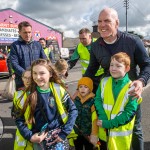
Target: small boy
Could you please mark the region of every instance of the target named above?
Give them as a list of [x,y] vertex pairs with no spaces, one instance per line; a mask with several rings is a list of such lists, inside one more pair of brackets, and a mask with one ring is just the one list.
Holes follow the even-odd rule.
[[83,150],[83,145],[85,148],[85,150],[92,150],[94,146],[96,146],[98,138],[97,134],[98,132],[98,126],[96,125],[97,121],[96,110],[95,112],[94,101],[94,96],[96,96],[92,93],[93,87],[93,82],[90,78],[86,77],[82,77],[78,82],[78,94],[74,100],[74,102],[78,110],[78,115],[74,128],[75,131],[78,136],[76,140],[74,142],[76,150]]
[[[129,150],[131,145],[132,132],[134,125],[134,119],[135,113],[138,107],[139,101],[135,98],[131,97],[128,93],[133,87],[129,88],[131,82],[128,76],[128,73],[130,69],[130,59],[129,57],[126,53],[120,52],[111,57],[110,67],[109,70],[111,75],[112,76],[103,78],[96,93],[95,101],[95,105],[99,120],[97,121],[97,125],[102,128],[99,129],[99,137],[102,143],[105,141],[107,142],[107,147],[106,147],[102,144],[103,146],[102,150],[108,149],[109,150]],[[105,128],[106,130],[103,129]]]

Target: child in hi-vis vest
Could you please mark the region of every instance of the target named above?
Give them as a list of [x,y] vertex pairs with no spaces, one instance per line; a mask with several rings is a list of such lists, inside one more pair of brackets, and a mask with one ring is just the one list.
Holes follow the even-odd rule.
[[[32,142],[35,150],[44,150],[42,149],[51,150],[69,150],[69,146],[68,142],[67,137],[71,132],[72,130],[78,113],[75,105],[72,101],[69,95],[65,89],[65,86],[57,75],[50,62],[50,60],[38,59],[32,63],[31,68],[31,84],[25,92],[30,92],[23,106],[23,110],[20,112],[20,116],[17,117],[15,121],[18,128],[21,134],[26,140],[28,142]],[[25,123],[24,114],[29,105],[30,109],[29,118]],[[31,129],[28,128],[26,123],[33,124]],[[68,112],[66,114],[65,108]]]
[[[13,109],[12,111],[14,119],[16,116],[17,118],[17,112],[14,110],[19,110],[23,109],[23,106],[27,97],[29,94],[30,93],[25,93],[24,92],[25,90],[28,86],[29,87],[31,80],[31,69],[27,69],[22,75],[22,80],[24,84],[24,87],[20,90],[15,92],[13,102]],[[14,146],[14,150],[24,150],[26,148],[28,150],[33,150],[33,148],[32,143],[23,138],[23,137],[19,131],[17,127],[17,129],[15,139]],[[24,115],[24,119],[26,120],[30,119],[28,118],[29,116],[29,107],[28,107]],[[31,128],[31,124],[27,124],[27,126],[30,130]],[[21,97],[21,96],[24,93],[25,95]]]
[[111,60],[109,70],[111,75],[110,77],[106,77],[101,80],[99,87],[96,93],[95,101],[95,105],[97,112],[99,121],[98,119],[97,125],[100,127],[99,132],[99,137],[101,141],[102,139],[101,143],[105,143],[106,141],[106,145],[102,145],[101,149],[104,150],[129,150],[131,145],[132,133],[134,125],[135,115],[135,113],[138,107],[138,105],[141,101],[141,99],[138,99],[129,95],[128,92],[134,88],[135,87],[130,87],[131,82],[128,76],[128,73],[130,69],[130,59],[129,57],[126,53],[120,52],[111,57]]

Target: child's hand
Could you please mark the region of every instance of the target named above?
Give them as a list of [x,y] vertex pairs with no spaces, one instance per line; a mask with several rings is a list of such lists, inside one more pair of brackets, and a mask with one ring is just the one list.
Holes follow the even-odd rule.
[[43,132],[40,136],[38,135],[40,134],[36,133],[31,137],[30,141],[34,143],[40,143],[46,138],[47,134],[48,133]]
[[[61,142],[63,140],[58,136],[59,135],[55,136],[55,140],[51,141],[53,142],[49,142],[45,145],[49,146],[55,143]],[[47,139],[46,138],[46,140],[47,140]]]
[[102,127],[102,120],[98,120],[97,122],[97,126]]
[[96,146],[98,141],[98,137],[96,135],[92,135],[91,133],[90,138],[90,142],[95,146]]

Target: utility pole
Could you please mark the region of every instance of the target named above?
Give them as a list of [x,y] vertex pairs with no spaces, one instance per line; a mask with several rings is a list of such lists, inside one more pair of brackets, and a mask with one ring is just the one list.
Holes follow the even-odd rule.
[[126,32],[128,32],[128,19],[127,16],[128,18],[127,9],[129,9],[129,0],[124,0],[124,6],[126,9]]

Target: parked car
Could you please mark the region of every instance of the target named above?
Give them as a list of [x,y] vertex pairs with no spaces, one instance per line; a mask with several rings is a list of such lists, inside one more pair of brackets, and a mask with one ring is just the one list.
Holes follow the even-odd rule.
[[72,47],[74,48],[69,48],[69,58],[71,58],[71,57],[74,52],[76,48],[77,47]]
[[0,52],[0,77],[5,76],[3,75],[8,75],[9,74],[7,66],[7,56],[4,54]]

